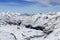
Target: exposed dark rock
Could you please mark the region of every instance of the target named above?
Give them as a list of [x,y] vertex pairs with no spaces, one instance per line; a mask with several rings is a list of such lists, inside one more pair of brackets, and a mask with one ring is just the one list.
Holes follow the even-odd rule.
[[44,19],[48,19],[48,17],[44,17]]
[[18,26],[17,29],[20,29]]
[[32,28],[32,25],[25,25],[26,28]]
[[26,28],[34,29],[39,30],[43,30],[45,28],[42,26],[32,27],[32,25],[25,25]]
[[36,30],[40,30],[44,32],[45,34],[49,34],[53,32],[53,30],[50,31],[48,30],[43,31],[43,29],[46,29],[42,26],[32,27],[32,25],[25,25],[26,28],[35,29]]
[[14,25],[20,25],[22,23],[20,22],[14,23],[16,22],[10,22],[4,21],[11,25],[13,24]]
[[44,33],[49,34],[53,32],[54,31],[44,31]]
[[12,33],[11,34],[13,37],[14,35],[15,40],[17,40],[16,36]]

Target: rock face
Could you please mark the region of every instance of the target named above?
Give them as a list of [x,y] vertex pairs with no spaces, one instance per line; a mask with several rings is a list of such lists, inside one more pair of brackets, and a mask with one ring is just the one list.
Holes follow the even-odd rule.
[[44,13],[40,14],[24,14],[9,12],[1,12],[0,15],[0,40],[60,40],[60,12],[51,12],[43,14]]

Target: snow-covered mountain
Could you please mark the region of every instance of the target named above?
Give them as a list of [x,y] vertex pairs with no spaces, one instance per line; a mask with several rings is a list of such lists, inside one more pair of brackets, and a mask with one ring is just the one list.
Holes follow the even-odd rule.
[[50,12],[46,13],[34,14],[25,14],[10,12],[0,12],[0,39],[3,40],[60,40],[60,12]]

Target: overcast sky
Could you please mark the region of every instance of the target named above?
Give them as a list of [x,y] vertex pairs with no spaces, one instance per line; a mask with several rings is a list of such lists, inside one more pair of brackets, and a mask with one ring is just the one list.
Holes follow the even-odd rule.
[[28,13],[34,13],[47,12],[60,12],[60,0],[0,0],[0,11],[10,11],[15,12]]

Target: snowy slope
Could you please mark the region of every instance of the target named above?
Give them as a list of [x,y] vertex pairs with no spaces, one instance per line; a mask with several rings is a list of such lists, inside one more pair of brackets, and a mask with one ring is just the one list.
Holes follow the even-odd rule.
[[60,40],[60,12],[51,12],[39,14],[23,14],[11,12],[0,12],[0,39],[3,40]]

